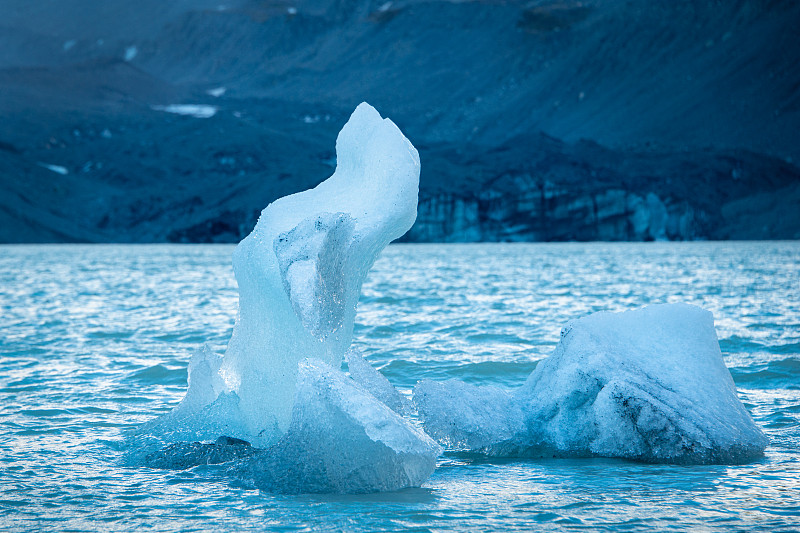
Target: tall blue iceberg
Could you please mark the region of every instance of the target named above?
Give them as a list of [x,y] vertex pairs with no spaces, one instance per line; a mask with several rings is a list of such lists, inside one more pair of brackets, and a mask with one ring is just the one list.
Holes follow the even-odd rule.
[[195,463],[235,459],[233,471],[256,486],[279,491],[367,492],[421,485],[432,472],[441,449],[437,443],[375,397],[367,388],[343,374],[339,369],[352,340],[355,312],[363,280],[383,247],[409,230],[416,218],[420,164],[417,151],[391,120],[381,118],[375,109],[362,102],[340,132],[336,142],[337,167],[333,175],[313,189],[278,199],[263,210],[255,228],[234,250],[233,264],[240,295],[238,316],[228,348],[222,357],[204,347],[196,353],[189,366],[189,388],[184,399],[173,411],[142,428],[140,432],[152,441],[145,448],[162,447],[148,455],[148,465],[186,467]]

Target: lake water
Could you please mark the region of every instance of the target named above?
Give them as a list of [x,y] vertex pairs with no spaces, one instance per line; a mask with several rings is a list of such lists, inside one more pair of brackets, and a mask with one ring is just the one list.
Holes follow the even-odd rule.
[[7,530],[365,530],[498,530],[502,529],[646,531],[733,530],[794,531],[800,530],[800,242],[742,243],[392,245],[383,253],[364,286],[353,344],[402,391],[408,393],[420,378],[463,380],[509,387],[519,386],[539,361],[551,352],[566,321],[600,310],[618,311],[661,302],[689,302],[713,311],[723,354],[745,404],[771,441],[762,459],[746,465],[696,466],[655,465],[603,459],[496,460],[445,452],[432,478],[421,488],[374,495],[273,495],[248,488],[225,476],[221,467],[206,466],[178,472],[124,466],[125,432],[171,409],[185,393],[187,365],[192,352],[204,342],[221,353],[231,335],[238,297],[230,263],[232,245],[88,245],[0,246],[0,528]]

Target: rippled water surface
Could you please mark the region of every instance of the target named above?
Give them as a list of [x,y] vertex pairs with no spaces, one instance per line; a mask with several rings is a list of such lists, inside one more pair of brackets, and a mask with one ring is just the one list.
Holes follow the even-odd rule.
[[540,244],[486,245],[393,245],[383,253],[363,288],[354,341],[370,362],[406,393],[423,377],[516,387],[551,352],[566,321],[600,310],[618,311],[661,302],[688,302],[713,311],[722,350],[743,401],[771,441],[763,460],[740,466],[673,466],[600,459],[490,461],[476,456],[445,453],[431,479],[422,488],[384,494],[356,496],[315,495],[277,496],[239,486],[212,466],[177,472],[123,466],[124,432],[170,409],[185,392],[187,364],[193,350],[205,342],[221,353],[231,335],[238,297],[230,265],[231,246],[0,246],[0,529],[139,530],[398,530],[601,529],[614,530],[740,530],[793,531],[800,526],[800,242],[781,243]]

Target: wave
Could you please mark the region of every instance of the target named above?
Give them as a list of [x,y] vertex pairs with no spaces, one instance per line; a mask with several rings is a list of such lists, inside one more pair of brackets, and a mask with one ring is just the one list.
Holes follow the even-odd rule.
[[746,367],[735,367],[729,368],[737,386],[745,388],[782,389],[800,390],[800,359],[791,357],[760,364],[756,364]]

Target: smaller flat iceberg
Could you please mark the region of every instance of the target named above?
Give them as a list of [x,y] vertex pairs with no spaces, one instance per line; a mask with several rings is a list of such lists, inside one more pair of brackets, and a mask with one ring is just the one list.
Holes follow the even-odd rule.
[[414,401],[423,418],[426,431],[450,448],[475,451],[494,456],[599,456],[668,463],[742,463],[761,456],[768,441],[737,396],[735,385],[721,355],[711,312],[684,304],[663,304],[621,313],[600,312],[571,322],[562,331],[560,341],[552,355],[539,363],[523,386],[511,392],[493,388],[471,386],[455,381],[440,383],[421,381],[414,390]]

